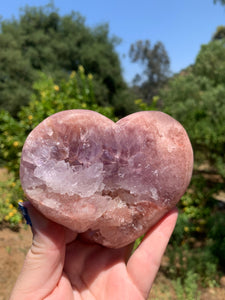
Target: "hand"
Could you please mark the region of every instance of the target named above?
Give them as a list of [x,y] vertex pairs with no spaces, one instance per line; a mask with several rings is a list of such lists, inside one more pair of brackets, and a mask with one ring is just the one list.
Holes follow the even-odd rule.
[[87,300],[91,299],[104,300],[136,300],[147,299],[152,285],[159,268],[162,257],[175,225],[178,214],[176,208],[167,214],[161,221],[148,232],[140,245],[131,256],[132,245],[119,249],[109,249],[96,244],[89,244],[81,241],[76,233],[72,232],[60,225],[54,223],[48,220],[34,209],[29,203],[27,209],[32,221],[33,241],[32,245],[26,257],[22,271],[18,278],[11,295],[10,300],[37,300],[43,299],[48,300],[64,300],[80,299]]

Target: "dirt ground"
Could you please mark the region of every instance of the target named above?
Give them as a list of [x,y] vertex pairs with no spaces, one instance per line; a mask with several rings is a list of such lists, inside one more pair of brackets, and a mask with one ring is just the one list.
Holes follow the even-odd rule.
[[30,229],[26,227],[22,227],[19,232],[15,232],[7,228],[0,230],[0,300],[8,300],[11,291],[18,275],[22,267],[23,262],[26,254],[31,244],[31,240],[32,238],[31,234]]
[[[30,228],[23,226],[18,232],[14,232],[7,228],[0,230],[0,300],[8,300],[11,291],[18,275],[20,271],[26,254],[31,244],[31,240],[32,238]],[[177,299],[171,283],[160,271],[151,292],[149,299],[158,300],[173,300]],[[201,300],[225,300],[225,287],[223,288],[210,288],[206,290],[202,291]]]

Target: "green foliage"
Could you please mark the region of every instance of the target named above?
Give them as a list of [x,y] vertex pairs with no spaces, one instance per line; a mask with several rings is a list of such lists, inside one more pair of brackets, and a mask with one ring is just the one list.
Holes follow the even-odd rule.
[[164,103],[165,111],[181,122],[187,131],[193,146],[195,154],[195,162],[199,164],[207,161],[211,167],[225,178],[225,154],[224,150],[225,146],[225,128],[224,124],[225,116],[225,103],[224,99],[225,91],[224,78],[225,70],[225,43],[222,39],[221,41],[215,41],[203,46],[198,56],[194,65],[171,79],[166,88],[160,91],[160,95]]
[[8,109],[14,116],[21,105],[28,104],[30,97],[32,84],[37,78],[37,71],[42,71],[50,75],[57,82],[63,78],[67,79],[69,73],[73,70],[78,71],[79,65],[83,65],[86,72],[94,75],[94,85],[96,97],[100,105],[112,103],[115,94],[126,87],[123,80],[119,58],[115,51],[115,47],[119,42],[118,38],[109,36],[109,29],[107,24],[103,24],[94,28],[90,28],[85,24],[85,20],[80,14],[73,12],[69,15],[61,16],[53,5],[48,5],[44,7],[31,7],[27,6],[22,10],[18,20],[1,21],[0,44],[1,44],[0,59],[0,67],[1,71],[0,80],[0,108]]
[[0,130],[0,165],[4,166],[8,165],[6,166],[11,170],[18,170],[19,168],[19,161],[20,159],[22,146],[25,140],[25,128],[24,128],[22,123],[13,118],[9,113],[3,110],[1,111],[0,112],[0,121],[1,125]]
[[[167,277],[173,280],[178,299],[196,299],[198,287],[210,287],[218,285],[220,271],[224,271],[223,267],[225,264],[224,258],[225,244],[225,238],[224,229],[225,223],[224,212],[214,212],[219,208],[213,197],[214,192],[223,188],[223,183],[218,182],[213,184],[202,176],[194,173],[190,187],[185,195],[181,199],[178,205],[179,209],[179,214],[176,226],[165,255],[170,259],[166,266],[162,266],[161,269]],[[143,238],[143,236],[135,241],[134,250],[138,247]]]
[[93,78],[92,74],[85,75],[84,67],[79,66],[77,74],[74,70],[71,74],[68,80],[62,80],[59,85],[55,84],[54,80],[42,73],[41,73],[39,81],[34,84],[34,88],[36,92],[33,96],[28,106],[22,108],[18,115],[23,126],[28,130],[32,129],[48,116],[61,110],[76,109],[87,109],[94,110],[103,114],[110,118],[114,118],[113,109],[110,107],[99,106],[96,101],[93,88]]
[[99,106],[96,101],[93,90],[93,76],[90,74],[86,76],[83,66],[79,66],[78,73],[72,72],[68,80],[62,80],[58,86],[53,79],[42,73],[40,75],[40,79],[34,84],[35,94],[33,94],[28,106],[24,106],[18,113],[18,119],[14,119],[7,111],[0,111],[0,120],[1,124],[0,133],[0,160],[3,166],[7,166],[9,170],[14,172],[18,178],[19,165],[22,148],[22,146],[29,132],[45,118],[59,111],[71,109],[88,109],[96,111],[114,120],[115,120],[113,108],[106,106],[108,107]]
[[135,112],[140,109],[140,106],[136,104],[135,103],[134,98],[135,100],[135,95],[132,91],[132,89],[125,89],[121,91],[120,91],[114,96],[113,105],[115,111],[115,115],[119,118],[121,118],[127,115]]
[[219,260],[220,267],[224,272],[225,270],[225,255],[224,257],[225,249],[225,234],[224,230],[225,226],[225,221],[224,212],[218,212],[214,214],[216,215],[211,216],[208,223],[207,230],[208,228],[208,233],[207,235],[210,240],[211,238],[211,245],[210,247],[211,251],[216,258],[217,256],[218,262]]
[[212,41],[224,39],[225,37],[225,26],[218,26],[215,33],[213,34]]
[[201,76],[206,78],[210,81],[209,82],[205,82],[203,86],[199,85],[204,91],[209,89],[210,86],[216,87],[221,84],[224,84],[225,76],[224,72],[225,70],[225,62],[224,64],[225,56],[225,42],[222,38],[222,40],[217,40],[206,45],[202,45],[201,49],[196,59],[196,61],[193,67],[193,74],[196,76]]
[[207,225],[211,216],[212,212],[217,208],[217,204],[213,198],[214,192],[221,189],[223,185],[220,183],[211,185],[204,177],[198,174],[196,176],[194,173],[191,183],[190,188],[181,199],[178,205],[181,213],[178,218],[178,222],[174,232],[173,242],[179,244],[186,239],[191,237],[199,238],[206,235],[207,231]]
[[[179,212],[177,223],[168,247],[166,253],[169,260],[168,266],[163,267],[163,271],[174,280],[174,286],[180,299],[188,299],[189,293],[186,288],[191,292],[192,288],[187,288],[195,283],[199,287],[217,286],[219,279],[219,272],[224,264],[224,249],[225,243],[224,234],[224,230],[225,221],[223,212],[214,213],[218,210],[219,204],[214,200],[213,196],[216,191],[221,190],[224,186],[222,182],[213,182],[196,172],[194,174],[189,188],[178,204]],[[190,294],[190,299],[195,299],[194,296]],[[198,290],[192,289],[196,292]]]
[[199,300],[200,298],[200,292],[198,291],[198,287],[197,282],[198,276],[197,274],[192,272],[193,271],[188,271],[183,284],[182,285],[181,280],[180,278],[176,279],[173,283],[176,293],[177,299],[180,300],[194,300],[192,299]]
[[35,77],[35,74],[29,61],[29,60],[24,57],[23,56],[20,49],[20,45],[18,42],[10,32],[6,32],[5,34],[0,34],[0,46],[1,44],[0,55],[0,107],[12,112],[16,112],[20,106],[26,104],[31,94],[31,89],[32,83]]
[[132,251],[134,252],[138,247],[142,241],[144,237],[144,235],[135,240]]
[[0,182],[0,195],[1,193],[0,202],[0,226],[4,224],[8,224],[11,228],[16,229],[18,226],[22,221],[22,217],[17,208],[18,206],[18,201],[22,201],[23,193],[22,189],[21,188],[19,180],[16,180],[12,175],[7,178],[7,180],[1,181]]
[[175,281],[178,277],[180,281],[184,288],[189,272],[197,275],[196,282],[199,286],[205,287],[210,286],[214,286],[218,284],[219,277],[218,268],[218,260],[213,254],[210,248],[210,245],[206,245],[201,247],[198,247],[194,245],[191,246],[185,243],[178,247],[168,247],[166,254],[169,259],[168,267],[164,267],[164,271],[167,275]]
[[215,3],[219,2],[220,4],[225,5],[225,0],[213,0],[214,2]]
[[137,110],[140,111],[146,111],[157,110],[157,104],[159,99],[158,96],[154,96],[152,99],[151,103],[150,105],[145,102],[141,99],[138,99],[134,101],[135,105],[137,106]]

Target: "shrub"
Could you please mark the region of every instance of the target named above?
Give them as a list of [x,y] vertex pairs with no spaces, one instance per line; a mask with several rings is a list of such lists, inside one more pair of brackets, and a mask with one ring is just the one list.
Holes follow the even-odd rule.
[[0,131],[0,147],[1,151],[0,156],[0,161],[2,165],[7,167],[11,171],[18,177],[19,163],[23,144],[29,132],[45,118],[59,111],[71,109],[88,109],[96,111],[110,118],[115,120],[113,108],[111,107],[102,107],[97,104],[93,91],[92,74],[85,76],[84,68],[80,65],[78,73],[72,72],[68,81],[63,80],[58,86],[51,78],[40,72],[40,79],[33,85],[36,93],[32,95],[32,98],[28,106],[24,106],[18,114],[18,118],[16,119],[11,116],[7,111],[0,111],[0,122],[2,125]]
[[6,166],[11,170],[18,170],[19,166],[19,161],[20,159],[22,146],[24,142],[25,138],[25,130],[21,122],[20,122],[15,119],[7,112],[2,110],[1,112],[0,110],[0,121],[1,125],[0,130],[0,163],[2,166]]
[[214,256],[218,258],[220,269],[224,271],[225,271],[225,230],[224,232],[225,224],[225,219],[224,212],[217,212],[212,216],[210,217],[207,228],[207,236],[211,241],[210,249]]
[[169,257],[169,262],[168,266],[163,268],[163,270],[171,279],[175,280],[180,277],[180,284],[184,285],[187,278],[188,272],[190,272],[193,274],[197,274],[196,280],[199,285],[203,287],[210,286],[216,286],[219,279],[218,266],[218,260],[212,253],[209,245],[204,246],[196,248],[187,244],[184,244],[178,247],[174,246],[173,247],[169,246],[165,254]]
[[2,181],[0,181],[0,195],[1,193],[0,202],[0,225],[8,224],[11,228],[16,229],[21,222],[22,221],[22,217],[17,208],[19,203],[17,202],[22,201],[23,193],[20,183],[20,181],[15,179],[14,176],[10,175],[9,177],[8,174],[6,180]]
[[224,148],[225,142],[225,128],[224,124],[225,114],[225,103],[224,99],[225,89],[224,81],[225,75],[225,63],[224,59],[225,55],[225,39],[219,41],[215,41],[203,46],[197,56],[195,64],[171,78],[167,86],[159,92],[163,102],[165,111],[182,123],[188,133],[194,149],[195,155],[195,164],[199,165],[205,162],[219,174],[225,179],[225,170],[224,166],[225,160]]
[[192,272],[193,271],[188,271],[184,281],[184,283],[183,285],[180,278],[179,278],[173,281],[173,284],[177,295],[177,299],[180,300],[194,300],[192,299],[199,300],[200,298],[200,294],[198,290],[198,287],[197,282],[198,276],[197,274]]

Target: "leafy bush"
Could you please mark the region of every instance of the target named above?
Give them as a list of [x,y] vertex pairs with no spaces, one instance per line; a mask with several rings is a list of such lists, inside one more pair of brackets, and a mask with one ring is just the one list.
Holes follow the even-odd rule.
[[101,107],[96,102],[93,90],[93,76],[90,74],[86,76],[85,73],[84,68],[80,65],[78,73],[72,72],[68,81],[63,80],[59,85],[56,85],[52,78],[40,72],[40,79],[33,85],[36,93],[32,95],[32,98],[28,106],[24,106],[18,113],[18,119],[13,118],[7,111],[0,111],[0,120],[1,124],[0,135],[0,147],[1,151],[0,156],[0,161],[2,165],[7,166],[10,171],[14,172],[18,178],[19,163],[23,144],[29,132],[45,118],[59,111],[71,109],[88,109],[96,111],[110,118],[115,120],[113,108],[111,107]]
[[[212,205],[210,195],[207,196],[206,188],[202,188],[202,191],[199,187],[195,188],[194,184],[195,184],[196,177],[193,177],[191,188],[181,199],[178,205],[181,213],[178,219],[178,223],[175,229],[175,235],[174,235],[176,242],[183,242],[179,239],[183,236],[183,240],[191,236],[198,236],[205,232],[205,227],[211,214],[211,210],[210,208]],[[182,230],[180,229],[183,228],[183,232],[178,235],[178,230]],[[176,237],[177,234],[177,239]]]
[[22,221],[22,217],[17,208],[18,206],[18,202],[22,200],[23,196],[23,192],[20,183],[20,181],[15,179],[14,176],[8,176],[8,174],[6,180],[2,181],[0,181],[0,195],[1,193],[0,202],[0,225],[8,224],[11,228],[17,228],[18,226]]
[[188,292],[184,290],[187,288],[187,281],[191,285],[191,280],[196,281],[199,285],[204,287],[217,285],[219,280],[219,272],[224,264],[225,237],[223,229],[225,224],[224,213],[220,212],[215,213],[218,209],[218,204],[213,197],[213,193],[222,188],[223,183],[211,183],[200,174],[194,174],[189,189],[181,199],[178,205],[180,211],[175,229],[172,236],[169,246],[166,253],[169,259],[168,267],[163,269],[167,275],[174,280],[174,285],[178,292],[180,286],[180,299],[188,299]]
[[0,110],[0,121],[1,125],[0,130],[0,163],[2,166],[6,166],[12,171],[18,171],[19,165],[19,161],[20,159],[22,146],[25,140],[25,128],[24,128],[22,123],[15,119],[7,112],[2,110],[1,112]]
[[211,169],[213,169],[225,179],[225,154],[224,150],[225,144],[225,128],[224,124],[225,116],[225,100],[224,102],[225,88],[224,82],[225,66],[224,60],[225,54],[225,40],[220,41],[215,41],[203,46],[198,55],[195,64],[172,78],[166,87],[161,91],[160,96],[163,100],[165,111],[181,122],[187,131],[191,140],[195,154],[195,163],[199,165],[204,162],[208,163]]
[[225,230],[224,232],[225,224],[225,217],[224,212],[217,212],[212,216],[210,218],[208,224],[207,231],[207,236],[211,241],[210,249],[214,256],[217,257],[219,264],[221,270],[225,271]]
[[177,298],[179,300],[194,300],[192,299],[199,300],[200,298],[200,294],[198,290],[198,286],[197,282],[198,276],[197,274],[192,272],[193,271],[188,271],[184,281],[184,283],[183,285],[180,278],[179,278],[173,281],[173,284],[176,292]]
[[36,92],[32,97],[31,101],[28,106],[22,108],[18,115],[23,126],[24,126],[28,132],[41,122],[45,118],[59,111],[73,109],[87,109],[94,110],[103,114],[110,118],[114,118],[113,108],[109,107],[103,107],[98,105],[94,95],[93,86],[93,76],[90,74],[86,76],[85,73],[84,68],[80,65],[78,73],[72,72],[69,79],[61,81],[60,85],[56,85],[51,77],[46,76],[43,72],[40,75],[40,80],[33,85]]
[[184,244],[178,247],[173,247],[169,246],[167,249],[166,254],[168,256],[169,260],[168,266],[163,268],[163,270],[171,279],[175,280],[180,277],[180,282],[184,287],[189,271],[193,274],[197,274],[196,283],[203,287],[210,286],[214,286],[218,284],[219,279],[218,264],[218,260],[213,254],[210,248],[210,245],[201,246],[201,247],[190,245],[184,243]]
[[[194,151],[195,160],[194,173],[190,186],[186,194],[182,198],[178,206],[181,212],[171,240],[171,245],[168,249],[167,254],[170,259],[170,267],[166,270],[175,279],[179,276],[181,282],[175,281],[177,287],[182,286],[183,292],[180,299],[188,299],[187,292],[185,292],[185,285],[187,280],[195,278],[202,285],[208,286],[215,285],[218,280],[218,273],[225,264],[224,255],[225,250],[224,219],[224,212],[220,210],[219,202],[214,199],[214,193],[224,189],[225,177],[225,154],[224,150],[225,146],[225,129],[224,125],[225,115],[225,100],[224,102],[225,88],[224,82],[225,66],[224,60],[225,54],[225,39],[219,41],[215,41],[203,46],[198,55],[195,64],[173,77],[169,82],[165,88],[161,90],[160,97],[163,102],[165,111],[179,121],[186,129],[191,141]],[[212,180],[213,175],[218,179]]]
[[31,86],[37,78],[37,72],[40,71],[51,74],[54,79],[58,81],[62,78],[67,78],[72,69],[78,71],[79,65],[83,65],[88,73],[94,74],[95,90],[98,101],[102,104],[107,103],[113,103],[113,96],[120,91],[126,89],[126,85],[122,77],[122,71],[118,54],[116,53],[115,48],[121,40],[115,36],[111,37],[108,24],[101,24],[95,27],[88,27],[85,21],[85,18],[78,13],[72,12],[67,15],[63,15],[59,14],[58,10],[54,5],[52,0],[51,3],[44,6],[36,7],[30,7],[26,5],[20,12],[18,18],[12,18],[8,20],[0,19],[0,43],[1,47],[0,58],[0,109],[7,109],[14,117],[22,105],[28,104],[32,91]]

